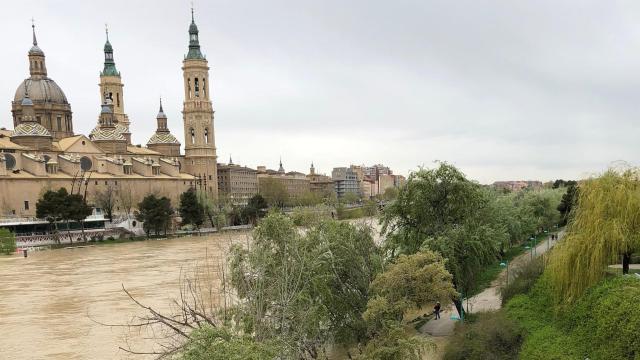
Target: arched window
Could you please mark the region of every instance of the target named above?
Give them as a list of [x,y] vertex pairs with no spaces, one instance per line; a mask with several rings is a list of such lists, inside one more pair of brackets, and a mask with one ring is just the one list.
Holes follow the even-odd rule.
[[188,97],[190,100],[191,96],[191,83],[190,78],[187,79],[188,85],[187,83],[188,93]]
[[117,107],[120,107],[120,100],[119,93],[116,93],[117,105]]
[[7,170],[13,170],[16,165],[16,160],[14,156],[10,154],[6,153],[4,155],[5,161],[5,165]]
[[205,128],[204,133],[204,141],[205,143],[209,143],[209,135],[208,130],[209,129]]
[[194,144],[195,142],[195,132],[193,128],[190,129],[191,139],[191,143]]
[[207,95],[206,80],[204,77],[202,80],[202,87],[203,97],[206,97]]
[[199,97],[199,83],[198,78],[195,78],[194,85],[195,83],[195,90],[194,92],[196,97]]

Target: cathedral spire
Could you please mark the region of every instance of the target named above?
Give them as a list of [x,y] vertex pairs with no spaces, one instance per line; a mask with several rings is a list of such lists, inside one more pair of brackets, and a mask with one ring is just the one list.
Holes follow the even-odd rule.
[[38,46],[35,32],[35,22],[33,18],[32,19],[32,28],[33,42],[33,46]]
[[109,33],[107,24],[105,24],[105,28],[106,40],[104,47],[104,53],[105,57],[104,66],[101,76],[120,76],[120,73],[117,71],[113,55],[113,48],[109,40]]
[[30,76],[38,78],[46,77],[47,75],[45,60],[45,54],[38,46],[37,40],[35,32],[35,22],[32,17],[32,42],[33,46],[31,48],[28,53],[30,64]]
[[205,59],[200,50],[199,39],[198,33],[199,34],[198,28],[195,23],[194,16],[194,10],[192,5],[191,9],[192,21],[189,27],[189,50],[186,59]]

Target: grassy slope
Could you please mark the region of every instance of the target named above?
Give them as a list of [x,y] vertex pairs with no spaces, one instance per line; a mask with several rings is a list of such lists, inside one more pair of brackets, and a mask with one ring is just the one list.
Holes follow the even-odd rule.
[[640,280],[633,276],[617,276],[607,279],[591,289],[572,307],[555,308],[549,278],[545,274],[528,295],[518,295],[508,302],[506,309],[508,316],[523,326],[528,333],[519,355],[521,360],[564,359],[583,359],[588,358],[592,360],[627,359],[640,359],[640,336],[637,332],[640,327],[640,306],[637,301],[640,297]]

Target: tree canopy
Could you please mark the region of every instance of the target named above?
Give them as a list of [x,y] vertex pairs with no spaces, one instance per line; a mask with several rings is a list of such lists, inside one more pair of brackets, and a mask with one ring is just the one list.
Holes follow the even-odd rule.
[[170,223],[171,217],[174,213],[174,209],[172,208],[170,199],[166,197],[157,198],[154,194],[150,194],[143,199],[138,205],[138,211],[136,214],[136,220],[143,222],[143,227],[148,237],[151,231],[154,231],[156,235],[159,235],[162,230],[165,234]]
[[589,287],[603,278],[605,269],[610,264],[623,262],[623,271],[627,272],[631,254],[640,252],[640,181],[638,169],[631,169],[623,171],[610,170],[598,177],[582,181],[579,187],[577,206],[569,223],[567,232],[562,242],[557,245],[550,259],[550,267],[555,290],[559,302],[574,302]]
[[7,229],[2,228],[0,231],[0,253],[8,255],[16,251],[16,241],[15,237],[13,233]]
[[181,225],[193,225],[197,230],[204,222],[204,206],[200,203],[195,190],[194,189],[190,189],[182,193],[180,197],[179,212],[182,219]]

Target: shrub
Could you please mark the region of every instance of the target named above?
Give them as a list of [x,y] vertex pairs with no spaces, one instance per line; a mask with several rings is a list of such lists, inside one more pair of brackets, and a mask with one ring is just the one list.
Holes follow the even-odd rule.
[[579,339],[582,346],[587,350],[588,356],[591,360],[604,359],[640,359],[640,337],[637,332],[640,327],[640,306],[638,302],[640,298],[640,282],[634,274],[626,276],[620,276],[602,282],[588,291],[576,304],[574,308],[568,308],[563,320],[567,331],[574,331],[574,335]]
[[320,205],[309,207],[295,207],[291,215],[291,219],[296,226],[301,226],[310,227],[319,224],[323,220],[329,219],[331,216],[331,210],[328,206]]
[[510,269],[513,275],[507,285],[503,286],[500,290],[503,305],[516,295],[528,293],[542,274],[544,270],[544,261],[542,257],[539,257],[531,261],[527,262],[522,266],[514,269]]
[[546,360],[550,359],[559,360],[570,360],[585,359],[579,355],[581,352],[572,337],[558,328],[550,325],[540,327],[537,331],[530,334],[526,339],[522,347],[519,357],[522,360]]
[[505,314],[503,310],[495,312],[479,313],[473,323],[457,324],[457,328],[455,333],[451,338],[445,349],[444,360],[475,360],[494,359],[498,360],[505,359],[517,359],[519,350],[525,335],[525,330],[516,322],[510,319]]
[[6,229],[0,229],[0,253],[8,255],[16,251],[16,242],[15,237],[13,233]]

